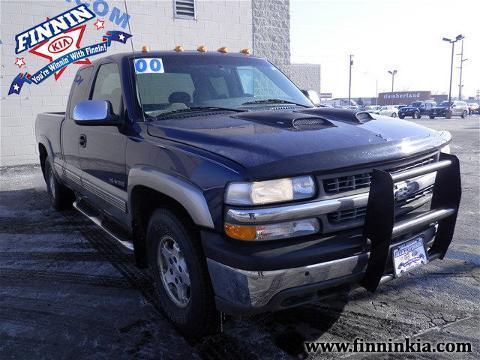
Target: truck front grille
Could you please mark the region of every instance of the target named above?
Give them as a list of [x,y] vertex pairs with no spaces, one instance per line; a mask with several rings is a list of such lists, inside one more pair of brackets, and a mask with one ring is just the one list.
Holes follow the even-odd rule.
[[[338,224],[354,220],[360,220],[365,218],[367,206],[361,207],[334,212],[327,214],[328,220],[331,224]],[[408,198],[401,201],[397,201],[395,204],[397,209],[404,207],[427,195],[431,194],[433,190],[433,185],[411,194]]]
[[[371,179],[371,171],[360,171],[360,172],[349,175],[335,177],[323,179],[323,185],[325,193],[329,195],[337,194],[341,193],[369,187]],[[435,162],[437,159],[437,155],[433,155],[426,158],[409,162],[403,163],[399,165],[387,168],[385,170],[391,173],[402,172],[414,168],[426,165]]]

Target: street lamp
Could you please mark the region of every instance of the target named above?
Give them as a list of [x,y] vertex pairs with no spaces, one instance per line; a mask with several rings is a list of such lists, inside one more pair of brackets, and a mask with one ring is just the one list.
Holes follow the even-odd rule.
[[395,75],[396,75],[398,71],[396,70],[392,70],[390,71],[389,69],[388,73],[391,74],[392,78],[392,80],[391,91],[393,96],[394,88],[394,81]]
[[[454,50],[455,42],[462,40],[465,37],[459,33],[454,40],[445,37],[441,40],[448,42],[452,44],[451,57],[450,77],[449,92],[448,98],[449,106],[449,110],[451,106],[451,94],[452,82],[453,70]],[[448,113],[447,116],[449,116],[450,117]]]

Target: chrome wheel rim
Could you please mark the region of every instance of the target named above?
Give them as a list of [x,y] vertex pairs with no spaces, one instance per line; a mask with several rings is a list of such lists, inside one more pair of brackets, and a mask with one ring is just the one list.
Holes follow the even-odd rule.
[[55,198],[55,179],[53,174],[54,173],[50,171],[49,176],[49,184],[50,192],[52,197]]
[[187,306],[190,300],[191,294],[189,273],[184,256],[177,242],[170,236],[166,235],[161,238],[158,248],[157,255],[157,263],[162,284],[169,298],[178,306],[183,308]]

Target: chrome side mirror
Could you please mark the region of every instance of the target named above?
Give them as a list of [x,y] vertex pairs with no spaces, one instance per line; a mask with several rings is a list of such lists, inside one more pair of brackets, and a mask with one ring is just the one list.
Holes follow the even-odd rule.
[[112,105],[109,100],[86,100],[78,103],[74,108],[73,114],[73,118],[76,123],[80,125],[93,126],[117,126],[121,124],[119,117],[113,114]]

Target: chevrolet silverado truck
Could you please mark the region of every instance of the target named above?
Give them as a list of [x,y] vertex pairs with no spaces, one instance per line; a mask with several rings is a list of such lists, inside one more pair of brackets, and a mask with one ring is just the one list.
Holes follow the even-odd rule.
[[73,206],[131,253],[139,267],[149,268],[160,304],[167,317],[186,335],[198,337],[218,329],[221,313],[246,314],[277,310],[315,301],[332,292],[360,285],[373,292],[382,283],[403,275],[411,269],[444,256],[452,240],[461,193],[458,158],[449,153],[450,133],[431,130],[409,122],[347,110],[313,106],[307,97],[276,67],[264,59],[246,54],[229,54],[213,52],[164,52],[114,54],[80,68],[74,79],[65,113],[40,113],[35,124],[41,166],[53,208],[62,210]]

